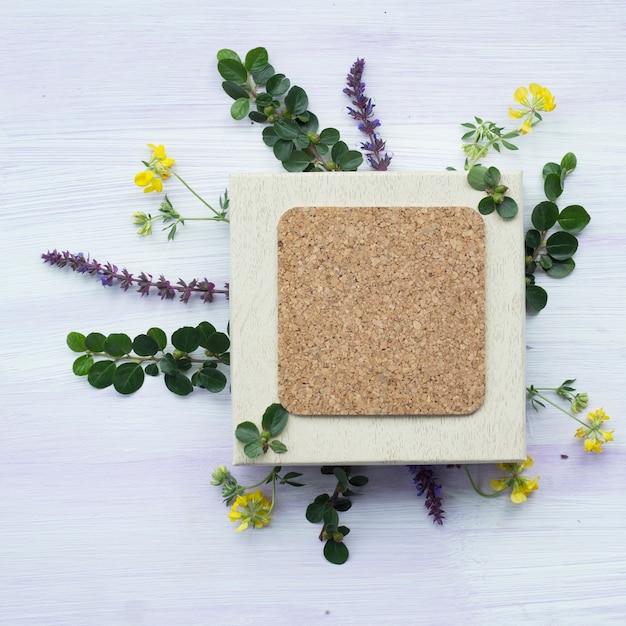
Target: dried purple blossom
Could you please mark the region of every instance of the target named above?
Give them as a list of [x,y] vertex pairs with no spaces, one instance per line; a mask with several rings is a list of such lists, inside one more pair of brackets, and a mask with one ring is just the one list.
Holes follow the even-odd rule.
[[413,481],[417,488],[417,495],[420,497],[425,495],[424,505],[429,511],[429,516],[433,516],[433,522],[442,525],[445,518],[445,512],[442,508],[442,498],[440,497],[441,485],[437,484],[433,469],[429,466],[425,465],[408,465],[409,473],[413,474]]
[[124,268],[120,272],[117,266],[110,263],[101,264],[82,253],[73,254],[66,251],[59,253],[56,249],[41,255],[44,262],[61,268],[68,267],[74,271],[82,274],[86,273],[93,276],[105,286],[112,286],[116,280],[119,285],[125,292],[132,286],[137,286],[137,290],[143,297],[151,294],[153,289],[163,299],[173,299],[178,295],[182,302],[187,303],[193,293],[199,294],[203,302],[212,302],[214,294],[224,294],[228,299],[229,295],[229,283],[224,284],[224,289],[216,289],[215,283],[208,281],[205,277],[202,281],[195,279],[187,283],[180,278],[176,284],[171,284],[162,274],[155,282],[152,275],[143,272],[136,278]]
[[382,154],[385,149],[386,143],[375,131],[381,124],[379,119],[372,119],[374,115],[373,110],[375,106],[370,98],[365,95],[365,84],[362,80],[365,59],[357,59],[351,68],[346,80],[348,86],[342,91],[352,100],[353,107],[347,107],[349,115],[358,122],[358,129],[368,137],[368,141],[361,143],[361,148],[366,151],[366,158],[373,169],[380,171],[386,171],[392,158],[388,153]]

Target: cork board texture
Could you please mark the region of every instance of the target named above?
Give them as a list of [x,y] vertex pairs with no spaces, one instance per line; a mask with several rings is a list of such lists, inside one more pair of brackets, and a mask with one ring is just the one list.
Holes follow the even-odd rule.
[[291,413],[302,415],[455,415],[472,413],[482,404],[484,396],[484,219],[469,207],[298,207],[287,210],[278,223],[278,387],[280,403]]
[[[525,352],[524,244],[522,211],[510,221],[493,214],[483,218],[473,213],[483,194],[469,187],[463,172],[357,172],[353,173],[233,174],[230,183],[231,274],[230,279],[231,389],[234,464],[291,465],[347,464],[466,463],[524,460],[525,456]],[[315,228],[307,212],[328,212],[326,219],[334,220],[331,210],[347,213],[356,218],[336,228],[354,228],[353,244],[364,237],[358,229],[370,228],[376,219],[393,214],[404,223],[386,229],[382,223],[369,234],[376,240],[377,253],[360,255],[369,259],[368,278],[386,276],[395,289],[373,292],[356,305],[365,317],[361,325],[368,335],[382,312],[387,317],[395,304],[398,320],[406,319],[414,328],[394,332],[384,350],[390,354],[385,371],[376,371],[379,396],[387,395],[385,373],[402,362],[415,373],[414,360],[422,364],[421,377],[439,370],[443,382],[439,388],[429,380],[426,386],[432,394],[415,383],[415,398],[398,397],[395,406],[368,397],[362,409],[344,404],[350,399],[333,400],[328,393],[307,395],[286,390],[300,374],[283,371],[307,359],[298,348],[281,344],[285,318],[279,319],[279,308],[290,291],[318,289],[324,281],[317,281],[310,268],[314,266],[308,247],[294,255],[305,265],[302,285],[287,276],[279,256],[279,239],[292,218],[301,219],[307,228]],[[451,270],[453,289],[443,288],[444,281],[431,290],[445,306],[429,302],[430,316],[423,321],[411,307],[413,301],[403,291],[407,272],[415,272],[420,252],[402,229],[440,208],[450,216],[457,210],[461,225],[439,215],[437,222],[452,230],[445,238],[445,256],[449,258],[456,244],[476,256],[464,254],[465,262]],[[290,392],[295,405],[289,407],[289,423],[279,437],[289,450],[281,455],[271,452],[254,459],[247,458],[234,436],[235,426],[244,420],[259,424],[268,405],[290,399],[285,394]],[[439,359],[431,353],[417,360],[409,353],[420,345],[405,349],[396,343],[408,335],[413,342],[428,329],[460,328],[466,323],[463,331],[451,334],[445,358]],[[324,299],[305,294],[299,314],[307,317],[296,323],[312,336],[317,325],[336,316],[332,284],[322,286]],[[414,260],[393,258],[403,276],[391,276],[383,249],[386,238],[395,244],[386,248],[409,251]],[[509,187],[508,193],[522,206],[522,172],[503,172],[503,183]],[[431,261],[421,269],[444,271],[445,263]],[[472,280],[454,278],[470,268],[479,272]],[[451,377],[463,388],[456,399],[447,380]],[[482,341],[470,333],[481,333],[478,311],[482,300]],[[342,358],[340,365],[349,371],[356,361]],[[299,352],[294,359],[283,359],[284,349]],[[471,228],[471,246],[461,238]],[[318,266],[322,265],[327,252],[319,253]],[[455,357],[465,351],[470,363]],[[335,237],[328,225],[324,238]],[[483,295],[481,299],[479,274],[482,270]],[[313,246],[313,232],[304,237]],[[459,306],[452,306],[455,288]],[[357,324],[353,336],[358,337],[362,328]],[[483,223],[481,253],[479,231]],[[382,352],[384,337],[376,347]],[[465,323],[463,316],[474,317]]]

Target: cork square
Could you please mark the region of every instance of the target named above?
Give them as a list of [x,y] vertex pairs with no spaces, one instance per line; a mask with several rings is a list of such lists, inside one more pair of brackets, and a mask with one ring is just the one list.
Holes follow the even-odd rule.
[[278,391],[280,403],[292,414],[317,416],[322,415],[465,415],[476,411],[483,401],[485,392],[485,291],[484,287],[485,241],[483,217],[468,206],[451,207],[294,207],[283,214],[278,224]]

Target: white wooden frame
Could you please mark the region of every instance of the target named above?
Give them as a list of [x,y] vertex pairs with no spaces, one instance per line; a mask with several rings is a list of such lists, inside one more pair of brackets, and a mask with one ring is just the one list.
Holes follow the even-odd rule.
[[[525,309],[523,270],[522,172],[503,172],[503,180],[521,210],[513,220],[505,220],[494,214],[485,217],[486,273],[486,400],[476,412],[463,416],[291,416],[280,438],[289,450],[280,455],[271,452],[254,460],[245,457],[241,444],[234,439],[233,464],[383,464],[515,461],[525,459]],[[278,400],[277,348],[277,225],[282,213],[295,206],[476,206],[483,194],[468,187],[464,172],[358,172],[352,173],[260,174],[232,174],[230,183],[231,243],[231,378],[233,430],[242,421],[260,422],[265,408]]]

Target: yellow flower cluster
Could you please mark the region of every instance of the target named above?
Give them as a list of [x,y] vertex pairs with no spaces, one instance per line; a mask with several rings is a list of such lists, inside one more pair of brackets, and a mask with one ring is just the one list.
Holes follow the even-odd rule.
[[147,145],[153,152],[148,162],[144,162],[147,169],[139,173],[134,177],[134,183],[143,188],[145,194],[153,191],[161,192],[163,187],[162,180],[167,179],[170,175],[169,170],[176,160],[167,157],[164,146],[162,145],[156,146],[152,143]]
[[580,426],[577,430],[574,436],[579,439],[584,439],[584,447],[586,452],[603,453],[602,444],[613,440],[613,430],[609,431],[602,429],[603,423],[611,418],[601,408],[589,413],[587,419],[591,423],[589,427]]
[[524,119],[519,129],[523,135],[531,131],[532,126],[541,121],[541,116],[537,113],[540,111],[548,112],[553,110],[556,106],[553,95],[548,88],[535,83],[531,83],[528,88],[524,87],[519,87],[514,94],[514,100],[523,107],[519,110],[509,106],[509,116],[514,119]]
[[513,503],[519,504],[526,501],[528,494],[538,489],[538,485],[539,477],[531,479],[521,474],[525,469],[532,466],[534,462],[531,457],[527,457],[526,461],[519,463],[500,463],[496,466],[509,474],[501,479],[492,479],[490,482],[491,487],[496,491],[502,491],[508,487],[512,487],[511,499]]
[[238,532],[245,530],[251,525],[255,528],[259,528],[269,525],[271,517],[272,504],[259,489],[254,492],[242,495],[238,495],[232,506],[231,512],[228,516],[231,522],[240,522],[240,526],[235,530]]

